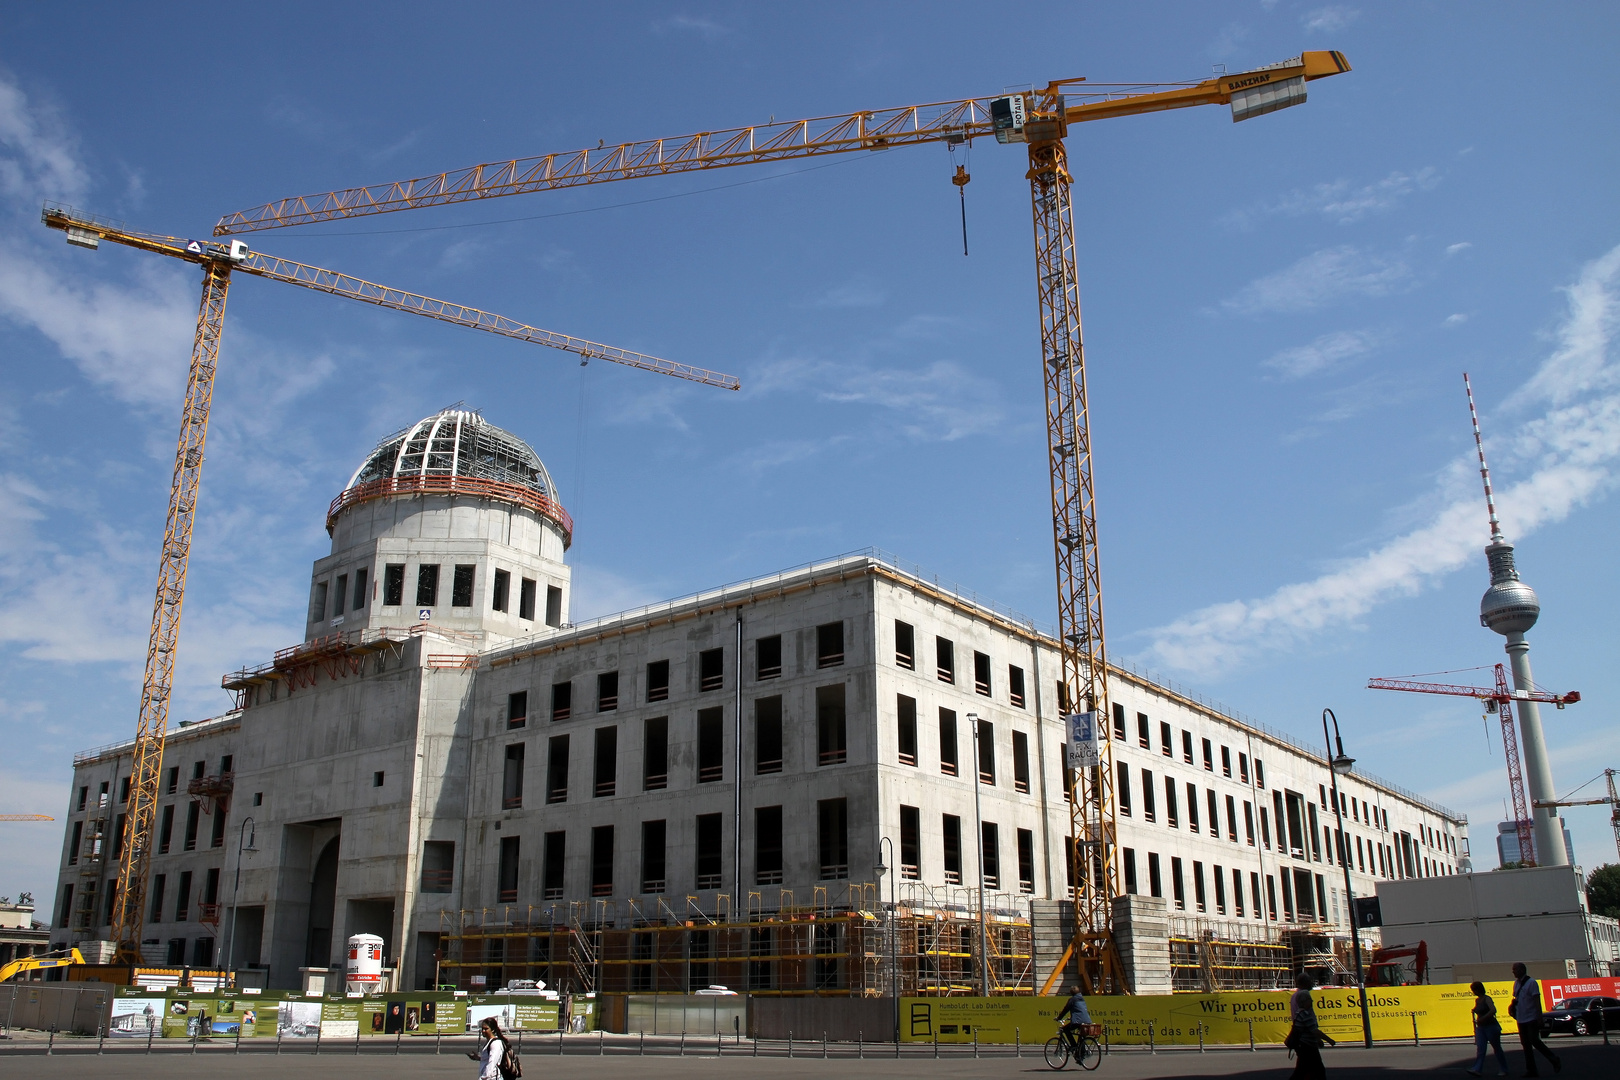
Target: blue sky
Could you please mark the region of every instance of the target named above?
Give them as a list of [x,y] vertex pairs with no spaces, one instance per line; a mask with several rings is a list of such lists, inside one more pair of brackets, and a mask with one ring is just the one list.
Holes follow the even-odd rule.
[[[1541,683],[1587,699],[1545,718],[1560,792],[1619,762],[1614,480],[1620,467],[1620,269],[1614,9],[1601,5],[1047,4],[1034,27],[990,5],[466,5],[275,5],[11,5],[0,47],[0,723],[0,811],[64,814],[72,752],[130,736],[196,297],[196,270],[116,247],[76,250],[38,224],[39,202],[56,198],[158,232],[203,236],[221,214],[283,196],[417,175],[474,162],[760,122],[950,99],[1082,75],[1096,81],[1197,79],[1328,47],[1346,52],[1355,72],[1311,84],[1308,105],[1233,126],[1224,106],[1082,125],[1070,138],[1095,437],[1105,602],[1111,653],[1307,738],[1331,705],[1364,766],[1470,814],[1479,864],[1491,866],[1506,787],[1498,740],[1469,701],[1368,692],[1367,677],[1475,667],[1501,660],[1500,640],[1477,625],[1487,534],[1460,377],[1473,374],[1507,531],[1545,608],[1531,654]],[[378,437],[458,399],[534,442],[575,518],[575,617],[608,612],[874,544],[1047,623],[1055,617],[1030,221],[1022,150],[981,141],[971,149],[964,259],[950,154],[940,146],[617,184],[265,234],[254,247],[741,377],[741,394],[687,384],[245,278],[232,289],[184,622],[175,720],[225,711],[219,675],[300,638],[310,561],[328,551],[323,509]],[[50,894],[60,837],[55,826],[0,825],[0,894]],[[1604,812],[1570,811],[1578,858],[1588,867],[1616,859]]]

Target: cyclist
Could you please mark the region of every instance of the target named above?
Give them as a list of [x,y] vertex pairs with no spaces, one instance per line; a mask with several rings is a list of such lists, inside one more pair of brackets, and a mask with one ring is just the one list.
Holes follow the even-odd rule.
[[1080,991],[1077,987],[1057,1015],[1061,1033],[1070,1046],[1072,1055],[1077,1063],[1084,1061],[1086,1051],[1083,1027],[1092,1023],[1088,1007]]

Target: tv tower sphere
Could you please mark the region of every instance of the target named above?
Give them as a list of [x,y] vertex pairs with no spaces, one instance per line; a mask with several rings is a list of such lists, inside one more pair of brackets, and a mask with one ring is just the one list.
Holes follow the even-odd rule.
[[1501,635],[1523,634],[1536,624],[1540,611],[1539,602],[1532,588],[1520,580],[1514,561],[1514,547],[1497,534],[1486,549],[1492,583],[1482,597],[1480,608],[1482,625]]

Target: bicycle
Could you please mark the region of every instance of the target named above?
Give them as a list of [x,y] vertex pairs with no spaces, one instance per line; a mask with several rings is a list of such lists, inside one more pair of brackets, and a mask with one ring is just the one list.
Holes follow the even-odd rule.
[[1102,1052],[1098,1036],[1102,1033],[1102,1026],[1098,1024],[1075,1025],[1078,1031],[1063,1028],[1045,1044],[1045,1061],[1052,1070],[1060,1070],[1066,1066],[1077,1048],[1070,1043],[1077,1043],[1081,1052],[1078,1057],[1078,1064],[1087,1071],[1095,1070],[1100,1065]]

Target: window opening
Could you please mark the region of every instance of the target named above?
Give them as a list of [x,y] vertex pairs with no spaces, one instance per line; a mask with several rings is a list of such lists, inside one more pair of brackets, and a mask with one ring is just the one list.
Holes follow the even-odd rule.
[[844,623],[841,621],[817,626],[817,668],[840,666],[844,663]]
[[781,806],[757,807],[754,812],[755,832],[755,885],[780,885],[783,881],[783,818]]
[[439,582],[440,565],[436,564],[419,564],[416,603],[418,607],[436,607]]
[[618,693],[619,675],[617,671],[598,673],[597,680],[597,712],[616,711],[618,703]]
[[565,721],[571,718],[571,712],[572,688],[571,681],[553,683],[551,697],[551,722]]
[[643,781],[643,791],[659,790],[667,787],[668,755],[668,717],[654,717],[644,720]]
[[667,700],[669,695],[670,665],[668,660],[653,661],[646,665],[647,695],[646,699],[649,703]]
[[697,720],[698,726],[698,783],[709,783],[723,780],[724,770],[724,738],[723,707],[714,707],[699,711]]
[[566,846],[566,834],[563,830],[545,833],[543,841],[542,899],[547,900],[559,900],[563,898],[565,886]]
[[897,752],[899,764],[914,766],[918,764],[917,725],[917,704],[915,699],[905,695],[897,695]]
[[719,813],[697,815],[696,822],[696,850],[695,887],[700,890],[721,888],[723,883],[723,815]]
[[473,607],[475,565],[458,564],[453,567],[451,607],[468,608]]
[[956,714],[954,710],[939,708],[940,765],[942,774],[950,776],[958,776],[958,746],[956,726]]
[[954,685],[954,646],[951,641],[940,637],[936,637],[936,674],[938,681]]
[[526,621],[534,621],[536,609],[537,583],[534,579],[522,578],[520,582],[519,597],[519,618]]
[[654,894],[663,893],[666,888],[666,822],[662,820],[641,822],[641,873],[640,892]]
[[521,728],[526,726],[527,709],[527,691],[519,691],[508,694],[507,725],[509,729]]
[[503,569],[496,569],[493,576],[492,597],[492,610],[500,612],[507,612],[509,607],[510,579],[510,573]]
[[397,607],[403,605],[403,600],[405,576],[405,566],[401,564],[385,564],[385,571],[383,597],[383,602],[385,606]]
[[616,788],[616,771],[617,727],[598,728],[595,733],[594,797],[600,798],[614,796]]
[[609,897],[613,895],[614,827],[610,825],[593,827],[591,831],[591,896],[596,897]]
[[560,587],[548,585],[546,591],[545,625],[553,627],[562,627],[562,607],[563,593]]
[[498,873],[498,903],[514,903],[518,899],[520,838],[516,836],[504,836],[500,841]]
[[1013,708],[1026,708],[1024,672],[1021,667],[1010,665],[1008,670],[1009,702]]
[[782,773],[783,764],[782,698],[777,696],[756,699],[754,704],[755,720],[755,758],[756,774]]
[[994,823],[983,822],[981,826],[982,883],[985,888],[1000,889],[998,826]]
[[551,737],[549,741],[547,773],[547,793],[546,802],[550,804],[566,802],[568,787],[569,749],[569,736],[565,734]]
[[832,686],[817,687],[816,694],[818,766],[824,766],[845,763],[847,754],[846,737],[845,684],[840,683]]
[[986,654],[975,651],[973,655],[974,663],[974,672],[975,692],[984,696],[992,695],[991,672],[991,658]]
[[1030,793],[1029,755],[1028,750],[1028,737],[1024,732],[1013,731],[1012,742],[1015,791],[1025,794]]
[[724,685],[724,648],[701,651],[699,655],[700,679],[700,693],[722,689]]
[[902,805],[900,809],[901,838],[900,845],[900,862],[899,873],[902,880],[920,880],[920,857],[921,847],[920,824],[920,812],[917,807]]
[[755,644],[756,662],[756,680],[766,680],[780,677],[782,672],[781,635],[772,635],[757,639]]
[[914,629],[910,624],[896,620],[895,624],[895,661],[897,666],[909,670],[915,670],[915,658]]
[[942,819],[942,829],[944,877],[947,884],[957,885],[961,884],[962,859],[961,854],[961,817],[946,814]]

